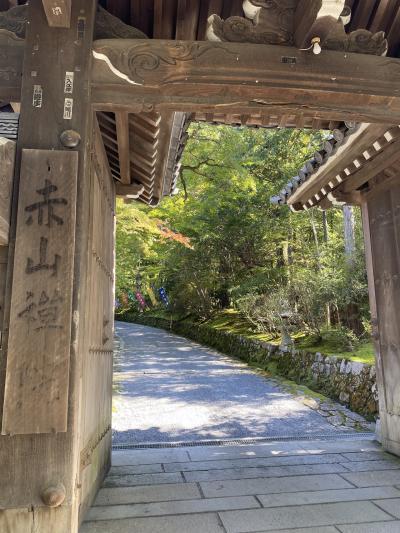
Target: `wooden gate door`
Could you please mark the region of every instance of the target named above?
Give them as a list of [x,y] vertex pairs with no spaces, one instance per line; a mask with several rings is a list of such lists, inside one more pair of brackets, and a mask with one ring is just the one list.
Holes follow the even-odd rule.
[[114,249],[115,189],[97,122],[95,122],[93,136],[92,163],[90,173],[90,193],[88,199],[88,206],[90,225],[87,252],[87,273],[83,289],[84,293],[83,319],[84,323],[82,354],[82,390],[80,426],[79,435],[80,440],[79,483],[81,494],[80,515],[83,519],[84,513],[96,492],[111,461],[111,421],[113,336],[114,316]]

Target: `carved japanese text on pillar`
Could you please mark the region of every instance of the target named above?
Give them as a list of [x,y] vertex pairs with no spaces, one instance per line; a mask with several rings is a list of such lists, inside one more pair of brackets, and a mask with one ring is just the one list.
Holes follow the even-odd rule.
[[74,258],[75,210],[77,175],[77,152],[36,150],[24,150],[22,159],[11,306],[11,314],[7,358],[6,384],[2,432],[8,434],[43,433],[66,431],[68,398],[68,381],[71,335],[71,318]]

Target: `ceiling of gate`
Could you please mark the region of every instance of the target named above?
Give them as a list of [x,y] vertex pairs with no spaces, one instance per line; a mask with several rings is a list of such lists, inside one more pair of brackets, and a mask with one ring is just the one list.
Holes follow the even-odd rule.
[[[229,16],[239,16],[244,17],[243,0],[99,0],[101,4],[111,13],[115,15],[125,22],[143,31],[148,37],[159,39],[206,40],[207,20],[209,16],[215,14],[226,20]],[[400,0],[346,0],[346,4],[351,10],[351,19],[345,31],[349,32],[359,29],[366,29],[374,33],[384,31],[389,44],[387,56],[400,57]],[[277,0],[277,4],[288,5],[293,2],[286,0]],[[268,4],[267,0],[255,1],[260,6]]]
[[[273,115],[264,110],[258,110],[251,114],[215,113],[195,113],[191,115],[170,112],[132,113],[106,112],[98,114],[99,124],[109,161],[112,174],[118,183],[118,189],[121,196],[136,198],[151,205],[156,205],[163,196],[171,193],[175,188],[180,170],[179,162],[187,139],[187,128],[190,120],[235,126],[327,129],[334,130],[342,127],[343,123],[322,119],[315,115]],[[262,7],[275,12],[274,18],[267,23],[268,37],[278,35],[278,43],[301,47],[294,37],[296,22],[292,21],[290,30],[282,35],[280,18],[276,16],[286,9],[293,12],[295,6],[304,6],[304,12],[319,4],[317,0],[98,0],[101,6],[128,25],[138,29],[150,38],[159,39],[194,40],[206,40],[210,16],[214,15],[218,40],[230,40],[231,35],[224,33],[223,21],[237,15],[254,27],[242,5]],[[400,57],[400,0],[346,0],[346,6],[352,11],[345,29],[348,35],[357,30],[367,30],[373,34],[384,31],[387,41],[378,33],[376,40],[368,35],[361,47],[355,42],[356,51],[365,53],[365,46],[369,47],[368,53]],[[97,38],[108,37],[107,29],[114,35],[131,37],[132,28],[118,28],[115,34],[115,22],[99,13]],[[0,12],[26,2],[22,0],[0,0]],[[242,42],[248,37],[241,35],[238,40]],[[343,33],[339,38],[339,45],[343,43]],[[331,5],[336,2],[329,0],[323,0]],[[289,33],[290,40],[282,43]],[[334,39],[334,50],[338,41]]]

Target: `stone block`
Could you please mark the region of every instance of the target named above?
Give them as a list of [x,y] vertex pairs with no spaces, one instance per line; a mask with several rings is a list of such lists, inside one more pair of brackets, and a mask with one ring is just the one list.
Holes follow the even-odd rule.
[[209,514],[205,513],[203,514],[172,516],[168,516],[156,518],[141,518],[125,519],[109,521],[102,521],[86,522],[81,526],[80,533],[133,533],[131,532],[149,533],[224,533],[222,526],[220,524],[217,514]]
[[400,533],[400,521],[393,521],[391,522],[377,522],[373,524],[344,525],[340,525],[336,528],[342,533]]
[[185,477],[188,482],[201,482],[208,481],[231,480],[258,478],[269,478],[284,477],[296,475],[307,475],[311,476],[317,474],[327,474],[348,472],[340,463],[326,464],[320,464],[296,465],[281,466],[244,468],[204,470],[199,471],[185,472]]
[[258,498],[264,507],[281,507],[299,505],[306,505],[324,503],[359,501],[383,498],[395,498],[400,497],[400,491],[393,487],[373,487],[369,488],[353,488],[347,489],[327,490],[277,494],[259,495]]
[[380,471],[366,472],[342,474],[343,478],[347,480],[351,483],[358,487],[368,487],[390,485],[396,485],[400,484],[400,470],[386,470],[384,471]]
[[120,466],[116,466],[111,468],[108,475],[109,476],[132,475],[137,474],[160,473],[164,472],[163,471],[161,464],[151,464],[149,465],[142,465]]
[[325,454],[321,455],[287,456],[251,458],[247,459],[232,459],[216,461],[200,461],[185,463],[171,463],[165,465],[165,472],[185,472],[205,470],[239,468],[271,467],[293,465],[309,465],[325,463],[342,463],[346,461],[345,457],[339,454]]
[[336,474],[328,474],[324,475],[302,476],[291,476],[280,478],[250,479],[221,481],[204,482],[200,483],[203,492],[206,497],[223,497],[241,495],[249,495],[268,494],[288,492],[298,492],[302,491],[338,489],[345,488],[352,488],[352,485]]
[[317,527],[341,524],[364,523],[392,520],[390,516],[370,502],[347,502],[345,503],[321,504],[283,508],[257,509],[250,511],[239,511],[221,512],[220,516],[227,533],[247,533],[294,528]]
[[378,500],[374,502],[377,505],[382,509],[395,517],[400,519],[400,497],[397,498],[385,500]]
[[189,460],[187,452],[183,449],[146,449],[142,450],[129,450],[113,451],[112,458],[112,466],[138,465],[174,462],[184,462]]
[[126,475],[115,475],[107,477],[102,486],[107,488],[111,487],[122,487],[146,485],[163,484],[170,484],[183,482],[180,473],[150,473],[148,474]]
[[196,484],[184,483],[179,484],[143,486],[138,487],[116,488],[104,488],[100,490],[94,504],[102,506],[106,505],[110,505],[153,502],[192,499],[201,498],[201,495]]
[[163,516],[183,514],[194,514],[204,512],[212,512],[243,509],[260,508],[260,505],[254,496],[245,496],[243,497],[236,497],[188,500],[127,505],[101,506],[94,507],[90,510],[86,519],[87,521],[108,520],[116,520],[128,518],[158,516]]

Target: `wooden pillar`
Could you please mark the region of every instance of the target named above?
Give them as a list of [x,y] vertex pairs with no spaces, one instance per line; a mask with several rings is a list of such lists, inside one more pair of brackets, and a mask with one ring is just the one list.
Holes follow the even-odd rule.
[[[110,431],[102,434],[100,428],[109,428],[111,409],[109,398],[104,392],[104,415],[100,425],[93,423],[89,441],[81,435],[87,394],[95,404],[102,400],[83,388],[82,382],[89,346],[84,334],[92,327],[87,298],[90,293],[89,282],[95,285],[97,272],[92,269],[92,250],[102,248],[99,242],[93,249],[92,222],[94,207],[92,163],[92,114],[90,102],[90,72],[95,0],[72,0],[70,28],[50,28],[41,0],[31,0],[26,40],[21,102],[21,112],[12,205],[3,339],[0,372],[1,428],[0,445],[0,528],[1,533],[24,533],[32,531],[43,533],[77,533],[82,499],[82,470],[100,448],[85,480],[85,506],[89,505],[96,489],[109,465],[110,449]],[[110,386],[110,356],[104,368],[103,391]],[[102,336],[105,319],[102,313],[97,338]],[[109,199],[113,203],[113,184],[109,178]],[[111,348],[103,342],[99,347],[109,354]],[[107,327],[112,340],[112,322]],[[108,280],[108,292],[113,283]]]
[[400,456],[400,292],[400,175],[376,186],[364,198],[362,208],[371,312],[374,343],[375,343],[382,444],[388,451]]

